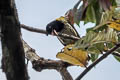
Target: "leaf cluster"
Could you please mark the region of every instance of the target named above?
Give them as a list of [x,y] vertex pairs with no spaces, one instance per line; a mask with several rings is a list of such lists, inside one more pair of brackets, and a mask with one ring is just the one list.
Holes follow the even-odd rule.
[[[80,39],[74,44],[71,45],[73,46],[68,46],[64,47],[62,52],[60,52],[57,54],[57,58],[59,58],[68,62],[75,65],[86,66],[89,59],[88,60],[89,56],[91,61],[96,61],[94,60],[98,59],[99,55],[103,55],[104,53],[105,52],[110,49],[117,43],[120,41],[119,30],[120,32],[120,8],[116,6],[118,5],[117,4],[116,0],[83,0],[81,1],[80,1],[75,5],[73,9],[72,9],[66,13],[66,17],[68,17],[71,24],[77,24],[79,27],[80,21],[84,21],[85,24],[89,22],[95,23],[96,25],[94,27],[86,29],[87,32],[85,36],[84,36]],[[120,61],[120,57],[116,56],[114,56],[116,60]],[[120,49],[117,50],[117,52],[120,53]],[[78,9],[78,7],[80,4],[81,6]]]

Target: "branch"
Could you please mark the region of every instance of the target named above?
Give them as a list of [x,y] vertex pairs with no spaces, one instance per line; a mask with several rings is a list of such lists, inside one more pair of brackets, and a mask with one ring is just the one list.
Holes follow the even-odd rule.
[[24,25],[25,24],[21,24],[21,28],[25,29],[29,31],[34,32],[45,34],[47,35],[47,32],[44,30],[32,27]]
[[60,73],[62,76],[63,80],[73,80],[71,75],[69,73],[67,69],[66,68],[62,68],[60,71]]
[[62,76],[63,80],[73,80],[71,75],[69,73],[66,68],[72,65],[70,64],[69,64],[60,60],[55,60],[45,59],[41,57],[38,56],[33,48],[32,48],[23,40],[22,40],[24,48],[26,58],[28,59],[26,60],[30,60],[34,69],[37,71],[39,71],[39,72],[46,69],[54,69],[58,71],[58,73],[59,71]]
[[7,80],[29,80],[27,69],[25,63],[25,55],[24,50],[22,44],[22,42],[20,38],[20,32],[21,34],[20,28],[20,24],[18,19],[16,7],[15,2],[15,0],[0,0],[0,32],[1,32],[3,37],[1,37],[2,54],[2,58],[1,62],[2,69],[6,76],[5,75],[6,79]]
[[93,67],[104,59],[110,54],[120,47],[120,43],[118,43],[118,44],[108,51],[104,54],[102,55],[104,56],[102,56],[94,62],[83,71],[76,79],[77,80],[81,80],[82,77],[86,75],[84,74],[88,74],[86,73],[89,72]]
[[[112,51],[112,55],[119,57],[120,57],[120,53],[118,51],[114,51],[113,53]],[[106,52],[110,50],[109,48],[108,50],[104,50],[104,52]]]
[[[35,28],[28,26],[27,26],[23,24],[21,24],[21,28],[25,29],[29,31],[34,32],[45,34],[47,35],[47,34],[46,30],[42,30],[42,29]],[[57,36],[62,37],[69,39],[78,40],[81,38],[70,35],[60,33],[59,32]],[[55,36],[56,36],[56,35],[55,34]]]
[[0,31],[0,37],[3,37],[3,35]]

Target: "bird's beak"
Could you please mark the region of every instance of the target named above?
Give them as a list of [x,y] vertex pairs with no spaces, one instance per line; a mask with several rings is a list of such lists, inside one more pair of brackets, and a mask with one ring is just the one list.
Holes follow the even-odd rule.
[[[51,35],[56,36],[58,36],[58,32],[57,34],[56,30],[53,30],[51,33]],[[49,34],[50,33],[46,33],[47,37]]]
[[58,36],[58,32],[57,34],[56,30],[53,30],[53,34],[57,36]]
[[53,30],[51,34],[51,35],[56,36],[58,36],[58,32],[57,34],[56,30]]

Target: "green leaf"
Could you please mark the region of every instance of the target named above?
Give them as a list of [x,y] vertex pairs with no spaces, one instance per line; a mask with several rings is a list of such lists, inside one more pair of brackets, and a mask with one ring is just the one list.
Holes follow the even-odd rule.
[[91,40],[92,42],[93,38],[95,38],[97,34],[93,31],[89,31],[86,35],[87,36],[84,36],[74,44],[74,47],[85,50],[85,49],[89,47],[90,43]]
[[98,2],[97,2],[93,5],[94,9],[96,18],[96,24],[97,26],[100,22],[101,17],[102,13],[101,9]]
[[100,54],[101,53],[100,50],[96,49],[98,48],[94,46],[92,46],[88,48],[87,51],[88,53],[93,54]]
[[100,42],[102,43],[93,44],[93,46],[95,46],[99,51],[99,52],[104,50],[105,45],[103,44],[105,43]]
[[91,60],[93,63],[97,58],[98,60],[99,55],[100,54],[90,54]]
[[116,0],[110,0],[110,1],[112,4],[112,6],[117,6]]
[[108,42],[107,44],[106,42],[106,46],[109,50],[110,49],[114,46],[115,46],[115,44],[110,42]]
[[[113,47],[112,43],[113,44],[114,44],[118,42],[118,37],[116,31],[115,31],[111,28],[107,28],[109,29],[98,32],[90,31],[86,34],[87,35],[83,37],[75,43],[74,47],[80,49],[87,51],[89,53],[95,54],[99,54],[103,52],[103,51],[108,49],[109,47]],[[107,43],[111,43],[112,44],[107,44]],[[106,46],[105,44],[106,42]]]
[[120,62],[120,57],[116,56],[114,56],[115,59]]
[[89,22],[97,23],[96,22],[96,16],[95,11],[92,5],[88,6],[86,13],[85,20],[84,19],[85,23],[84,21],[85,24]]
[[118,38],[117,34],[115,30],[111,28],[106,29],[108,30],[104,30],[98,33],[98,35],[92,40],[92,44],[103,42],[110,42],[117,43],[118,42]]
[[87,28],[86,30],[87,34],[89,31],[95,31],[93,29],[95,28],[93,27],[91,28]]

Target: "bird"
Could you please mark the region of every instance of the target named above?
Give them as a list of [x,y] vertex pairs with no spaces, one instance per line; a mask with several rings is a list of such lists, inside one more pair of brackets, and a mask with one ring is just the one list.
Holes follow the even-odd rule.
[[[66,17],[62,16],[58,18],[47,24],[46,28],[47,36],[49,34],[54,35],[58,35],[58,33],[66,34],[71,36],[71,35],[76,37],[80,37],[78,33],[74,27],[68,20]],[[61,43],[65,46],[71,44],[73,44],[77,41],[76,40],[68,39],[63,37],[57,36],[57,37]]]

